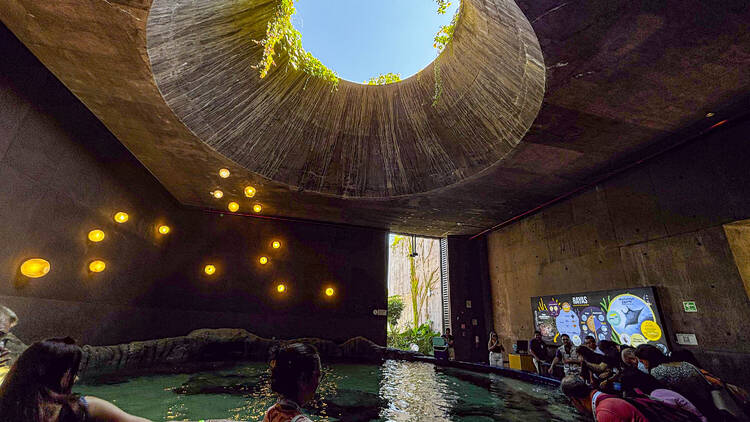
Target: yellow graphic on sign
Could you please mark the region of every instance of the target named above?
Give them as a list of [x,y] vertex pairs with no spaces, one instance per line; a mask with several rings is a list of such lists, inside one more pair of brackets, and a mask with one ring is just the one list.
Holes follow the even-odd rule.
[[642,344],[646,344],[648,342],[644,336],[640,334],[633,334],[630,338],[630,343],[629,341],[630,346],[635,347],[636,347]]
[[654,321],[650,320],[645,320],[641,325],[640,329],[644,337],[649,340],[654,341],[659,340],[662,336],[662,332],[660,327]]

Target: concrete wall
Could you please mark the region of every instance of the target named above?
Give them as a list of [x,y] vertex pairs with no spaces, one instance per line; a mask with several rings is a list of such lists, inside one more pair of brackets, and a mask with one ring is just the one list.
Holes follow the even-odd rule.
[[[673,341],[675,333],[695,333],[700,346],[690,348],[706,366],[729,379],[746,381],[750,373],[746,364],[750,359],[750,304],[722,224],[750,217],[750,143],[750,122],[744,121],[714,132],[578,195],[489,235],[488,246],[494,325],[504,339],[529,338],[533,331],[530,297],[534,296],[639,286],[656,286],[667,330]],[[696,301],[699,313],[684,313],[682,301]]]
[[[373,316],[372,310],[386,308],[386,231],[266,220],[237,216],[223,216],[180,207],[164,189],[70,92],[55,78],[4,27],[0,29],[0,44],[4,59],[0,61],[0,279],[0,302],[16,310],[21,320],[14,332],[27,342],[50,336],[71,335],[85,343],[106,344],[184,334],[193,329],[207,327],[240,327],[268,337],[316,336],[340,341],[360,334],[385,344],[386,318]],[[46,277],[30,280],[18,275],[19,265],[28,257],[42,256],[51,262],[52,270]],[[86,264],[96,257],[107,262],[106,272],[90,275]],[[106,239],[97,245],[86,240],[86,233],[95,227],[106,231]],[[111,216],[120,209],[130,213],[130,221],[121,225],[114,223]],[[168,237],[156,235],[156,224],[164,222],[173,228]],[[204,275],[201,268],[210,261],[219,269],[211,278]],[[275,291],[276,281],[284,281],[290,291],[281,298]],[[329,284],[337,288],[334,298],[323,297],[323,286]],[[276,252],[270,248],[271,239],[279,239],[284,246]],[[262,267],[256,259],[263,254],[272,260]]]

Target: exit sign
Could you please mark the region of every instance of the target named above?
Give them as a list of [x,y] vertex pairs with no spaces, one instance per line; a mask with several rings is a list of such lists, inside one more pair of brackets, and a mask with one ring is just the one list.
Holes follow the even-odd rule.
[[686,312],[698,312],[695,302],[696,301],[683,301],[683,305],[685,313]]

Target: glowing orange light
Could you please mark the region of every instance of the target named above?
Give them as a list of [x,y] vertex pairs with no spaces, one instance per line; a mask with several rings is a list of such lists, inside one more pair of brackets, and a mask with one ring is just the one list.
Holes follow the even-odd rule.
[[91,230],[88,234],[88,239],[93,242],[98,242],[102,241],[105,237],[105,233],[102,230],[98,229],[93,229],[95,230]]
[[104,271],[106,267],[106,263],[104,261],[100,260],[95,260],[89,263],[89,269],[91,272],[98,273]]
[[325,290],[325,294],[330,297],[334,295],[334,289],[330,287]]
[[230,176],[230,172],[228,169],[224,168],[223,168],[219,170],[219,173],[220,177],[224,178],[228,178]]
[[264,256],[263,256],[259,258],[259,260],[260,264],[264,265],[268,263],[268,258]]
[[33,258],[27,260],[23,262],[20,268],[21,273],[25,276],[31,278],[39,278],[45,276],[49,272],[51,267],[49,262],[43,259],[39,258]]
[[130,216],[126,213],[121,211],[122,212],[117,212],[114,217],[114,220],[118,223],[124,223],[128,221],[129,217]]
[[165,225],[160,225],[158,228],[158,232],[163,235],[165,235],[169,233],[171,229],[170,228],[169,226]]
[[286,290],[286,286],[283,284],[278,284],[277,287],[277,291],[280,293],[284,293]]
[[256,193],[256,189],[255,188],[251,186],[247,186],[244,190],[244,193],[246,197],[250,198],[254,197]]
[[253,207],[253,211],[256,213],[260,213],[262,210],[262,206],[259,204],[255,204]]
[[214,265],[209,265],[211,264],[204,266],[204,271],[207,275],[211,275],[215,273],[216,269]]
[[281,243],[278,241],[273,241],[272,244],[272,248],[277,249],[279,249],[281,247]]
[[228,207],[229,211],[234,212],[238,211],[239,209],[239,204],[235,202],[230,202],[228,205]]
[[214,190],[216,191],[211,192],[211,194],[214,198],[219,199],[223,197],[223,193],[222,191],[217,189],[218,190]]

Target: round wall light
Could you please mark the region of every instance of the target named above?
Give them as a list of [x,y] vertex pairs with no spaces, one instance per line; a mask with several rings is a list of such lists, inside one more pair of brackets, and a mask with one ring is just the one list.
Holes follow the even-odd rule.
[[30,278],[39,278],[45,276],[49,272],[51,267],[49,262],[41,258],[33,258],[25,261],[21,264],[20,270],[23,275]]
[[230,172],[228,169],[224,168],[223,168],[219,170],[219,173],[220,177],[224,178],[228,178],[230,176]]
[[246,197],[250,198],[254,197],[256,193],[256,189],[255,188],[251,186],[248,186],[244,188],[244,193]]
[[94,229],[89,232],[87,238],[92,242],[98,242],[102,241],[105,237],[105,232],[99,229]]
[[282,246],[281,245],[280,241],[273,241],[272,244],[272,248],[277,249],[278,249]]
[[211,194],[214,198],[219,199],[223,197],[223,193],[222,191],[217,189],[218,190],[214,190],[216,191],[211,192]]
[[118,223],[124,223],[128,221],[129,217],[127,213],[120,211],[121,212],[117,212],[114,216],[114,221]]
[[280,283],[281,284],[278,284],[276,288],[278,293],[284,293],[286,291],[286,287],[285,285]]
[[90,262],[88,267],[90,271],[94,273],[98,273],[104,271],[106,267],[106,263],[104,261],[100,260],[95,260]]
[[262,206],[259,204],[255,204],[253,207],[253,211],[256,213],[260,213],[262,210]]
[[268,263],[268,258],[264,256],[263,256],[259,258],[259,263],[262,265],[264,265]]
[[215,266],[209,264],[204,267],[204,270],[205,274],[210,275],[214,274],[216,270]]
[[158,228],[158,232],[163,235],[165,235],[169,233],[171,229],[170,228],[169,226],[165,225],[160,225]]
[[330,287],[328,287],[327,289],[326,287],[325,294],[330,297],[334,295],[334,289]]
[[239,209],[239,204],[235,202],[230,202],[228,205],[228,207],[229,211],[234,212],[238,211]]

